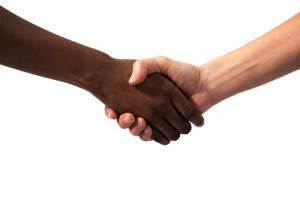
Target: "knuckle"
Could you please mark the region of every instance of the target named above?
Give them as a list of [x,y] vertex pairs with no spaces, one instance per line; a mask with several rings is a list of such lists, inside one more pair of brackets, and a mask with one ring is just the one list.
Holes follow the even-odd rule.
[[155,105],[156,107],[160,107],[164,106],[165,101],[163,97],[163,96],[160,98],[156,98]]
[[164,88],[164,92],[170,95],[171,94],[176,94],[176,90],[177,91],[175,87],[173,86],[175,86],[172,82],[168,81],[166,83],[165,81]]
[[154,111],[155,109],[155,111],[164,110],[166,107],[169,101],[168,100],[167,96],[165,95],[161,95],[161,96],[160,98],[156,98],[154,103],[155,107]]
[[172,101],[173,102],[177,102],[184,103],[185,101],[185,96],[181,93],[180,89],[179,89],[176,87],[172,87],[169,91],[170,97]]
[[164,65],[168,64],[170,59],[164,56],[160,55],[156,56],[155,58],[159,64],[160,66],[164,66]]

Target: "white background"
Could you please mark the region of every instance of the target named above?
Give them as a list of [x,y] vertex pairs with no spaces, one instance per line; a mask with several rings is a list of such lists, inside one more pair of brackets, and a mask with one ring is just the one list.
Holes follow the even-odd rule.
[[[17,199],[91,199],[146,199],[206,199],[300,199],[300,126],[299,119],[300,105],[300,73],[296,72],[259,88],[235,96],[217,105],[205,113],[206,123],[202,128],[193,128],[192,132],[167,146],[162,146],[153,142],[145,143],[130,135],[128,131],[120,129],[115,122],[105,117],[103,104],[87,92],[72,86],[10,69],[0,65],[0,200]],[[254,0],[250,1],[189,1],[173,1],[112,0],[106,1],[19,0],[1,1],[1,5],[33,23],[62,36],[83,44],[103,51],[117,58],[141,58],[163,55],[179,60],[198,65],[237,48],[263,34],[299,12],[300,4],[299,0],[271,1]]]

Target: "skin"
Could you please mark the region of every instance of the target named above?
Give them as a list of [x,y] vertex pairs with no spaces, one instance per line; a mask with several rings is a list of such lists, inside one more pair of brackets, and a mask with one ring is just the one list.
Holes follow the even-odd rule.
[[136,116],[141,117],[152,127],[148,136],[160,144],[168,144],[170,141],[179,139],[180,133],[187,134],[191,129],[190,121],[199,126],[204,123],[201,113],[188,101],[175,84],[168,79],[161,75],[157,74],[150,75],[142,84],[135,86],[128,84],[128,80],[132,71],[132,65],[136,60],[115,59],[104,53],[66,39],[52,33],[30,23],[15,15],[2,7],[0,7],[0,64],[19,70],[52,79],[68,83],[87,90],[106,105],[114,109],[116,113],[126,113],[130,112]]
[[[134,85],[141,83],[148,74],[156,73],[160,73],[170,78],[179,86],[189,99],[197,108],[202,114],[210,108],[220,102],[236,94],[256,87],[269,82],[299,69],[300,65],[300,12],[293,17],[264,35],[252,41],[238,49],[228,53],[200,66],[195,66],[190,64],[184,63],[160,56],[135,62],[129,84]],[[138,135],[144,140],[149,138],[148,127],[142,119],[135,120],[134,116],[130,113],[126,113],[118,117],[114,110],[107,107],[105,110],[107,116],[109,116],[113,119],[118,119],[118,124],[123,128],[129,128],[134,135]],[[126,122],[125,118],[133,120]]]

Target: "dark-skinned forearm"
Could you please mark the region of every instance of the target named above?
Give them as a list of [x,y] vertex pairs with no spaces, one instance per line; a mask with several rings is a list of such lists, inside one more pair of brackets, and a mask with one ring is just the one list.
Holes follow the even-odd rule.
[[81,87],[85,87],[93,69],[86,69],[89,67],[94,66],[88,63],[97,59],[97,64],[104,67],[111,61],[111,57],[106,54],[91,48],[82,45],[59,36],[43,29],[17,16],[4,8],[0,6],[0,64],[26,72],[68,83]]

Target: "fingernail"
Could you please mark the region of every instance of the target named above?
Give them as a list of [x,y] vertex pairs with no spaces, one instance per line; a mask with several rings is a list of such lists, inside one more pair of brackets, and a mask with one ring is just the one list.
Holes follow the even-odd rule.
[[132,122],[132,120],[130,116],[126,116],[124,119],[125,123],[127,124],[131,124]]

